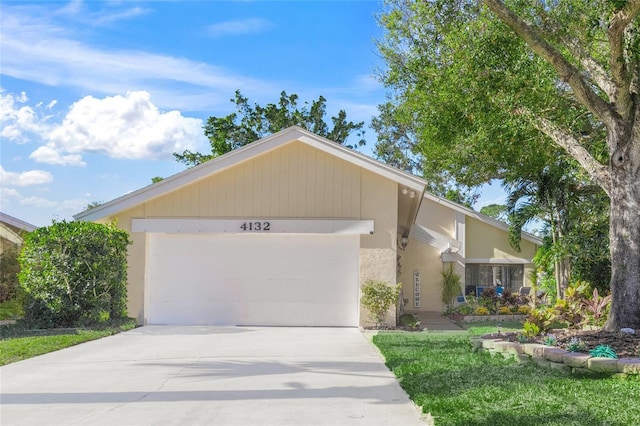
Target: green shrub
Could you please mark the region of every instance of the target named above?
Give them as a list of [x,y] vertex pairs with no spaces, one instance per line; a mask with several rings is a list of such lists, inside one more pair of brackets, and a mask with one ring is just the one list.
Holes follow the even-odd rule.
[[106,225],[87,222],[70,222],[62,221],[36,230],[27,235],[20,259],[21,270],[19,280],[25,296],[25,320],[29,325],[42,328],[59,327],[71,327],[97,323],[109,319],[115,320],[126,317],[126,263],[127,247],[130,243],[127,231],[118,230],[114,225]]
[[475,315],[481,316],[485,316],[490,314],[489,310],[485,307],[483,306],[481,306],[475,309]]
[[541,332],[548,332],[552,327],[553,322],[557,319],[552,308],[539,308],[541,309],[531,310],[527,317],[527,321],[536,325]]
[[377,325],[385,323],[386,314],[391,307],[397,303],[400,291],[401,284],[397,284],[393,286],[381,281],[371,280],[367,280],[362,288],[362,294],[361,302],[369,311],[371,319],[375,321]]
[[420,322],[414,314],[406,313],[402,314],[399,318],[399,324],[404,327],[410,328],[411,329],[415,329],[419,327],[420,323]]
[[522,335],[527,338],[532,338],[538,336],[541,332],[541,331],[538,325],[534,323],[527,321],[524,322],[523,327]]
[[510,315],[512,312],[511,308],[508,306],[501,306],[498,311],[498,314],[503,315]]
[[19,247],[9,247],[0,254],[0,303],[14,298],[17,296],[19,287],[18,276],[20,268],[18,259],[20,251]]

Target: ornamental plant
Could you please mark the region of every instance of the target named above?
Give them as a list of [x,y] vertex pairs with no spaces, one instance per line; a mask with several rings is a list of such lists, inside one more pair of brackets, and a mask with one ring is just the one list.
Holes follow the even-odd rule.
[[588,353],[593,357],[616,359],[618,358],[617,354],[613,348],[612,348],[608,345],[599,345]]
[[486,316],[490,314],[489,310],[485,307],[483,306],[481,306],[477,308],[476,309],[474,313],[476,314],[474,315],[485,316]]
[[374,280],[367,280],[362,288],[362,294],[361,302],[366,307],[370,314],[372,320],[374,320],[377,326],[383,324],[387,313],[392,306],[397,303],[401,287],[401,284],[389,285],[386,282]]
[[523,325],[522,336],[526,337],[527,338],[532,338],[538,336],[541,332],[541,331],[538,325],[532,322],[526,321]]
[[79,326],[98,323],[107,320],[117,320],[126,317],[127,246],[131,243],[127,232],[116,228],[114,224],[105,225],[88,222],[70,222],[62,221],[36,230],[27,235],[20,257],[21,271],[19,275],[19,281],[24,294],[24,302],[25,320],[28,325],[42,328]]
[[581,339],[574,337],[572,337],[566,346],[566,350],[570,352],[585,352],[586,350],[586,345]]
[[503,315],[508,315],[512,314],[512,311],[510,307],[508,306],[501,306],[498,311],[498,314]]

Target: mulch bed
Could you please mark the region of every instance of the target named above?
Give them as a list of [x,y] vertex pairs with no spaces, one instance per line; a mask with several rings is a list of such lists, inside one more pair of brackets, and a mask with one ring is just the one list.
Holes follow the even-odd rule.
[[619,332],[612,332],[601,330],[576,330],[565,329],[561,330],[555,330],[551,333],[557,337],[559,346],[563,347],[574,337],[579,339],[586,344],[587,350],[591,350],[600,345],[607,345],[614,349],[619,358],[631,358],[640,357],[640,331],[637,329],[635,334]]
[[[636,358],[640,357],[640,331],[637,330],[635,334],[619,332],[612,332],[601,330],[584,330],[562,329],[556,329],[549,333],[554,335],[557,339],[557,346],[565,350],[568,343],[574,338],[580,339],[586,346],[586,353],[600,345],[608,345],[615,351],[619,358]],[[504,333],[500,335],[492,334],[488,336],[495,338],[504,338],[505,340],[517,342],[518,333]],[[543,343],[543,339],[537,339],[529,341],[532,343]]]

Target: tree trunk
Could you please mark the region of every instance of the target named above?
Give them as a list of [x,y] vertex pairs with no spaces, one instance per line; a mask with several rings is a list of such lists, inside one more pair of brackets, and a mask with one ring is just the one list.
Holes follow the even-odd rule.
[[640,330],[640,182],[636,176],[637,168],[630,164],[620,167],[611,167],[613,183],[610,194],[610,230],[611,280],[610,284],[612,295],[611,311],[605,329],[613,332],[625,327]]

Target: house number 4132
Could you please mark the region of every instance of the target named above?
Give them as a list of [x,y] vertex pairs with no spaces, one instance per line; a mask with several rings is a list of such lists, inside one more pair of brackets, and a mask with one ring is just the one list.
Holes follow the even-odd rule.
[[258,221],[254,222],[244,222],[240,227],[241,230],[246,231],[270,231],[270,222],[261,222]]

